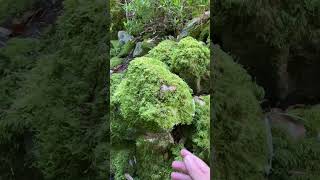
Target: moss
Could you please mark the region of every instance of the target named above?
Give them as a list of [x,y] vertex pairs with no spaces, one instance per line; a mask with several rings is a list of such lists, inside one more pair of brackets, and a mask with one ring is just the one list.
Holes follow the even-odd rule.
[[192,92],[186,83],[176,75],[172,74],[168,69],[166,65],[160,61],[151,58],[141,57],[134,60],[130,64],[125,78],[118,87],[115,95],[117,100],[119,101],[121,113],[128,122],[132,125],[141,128],[146,128],[146,130],[171,130],[175,124],[190,124],[194,113],[194,105],[191,94]]
[[110,59],[110,68],[112,69],[116,67],[121,64],[122,64],[123,60],[123,59],[118,57],[114,57]]
[[112,157],[111,164],[111,172],[114,176],[115,180],[126,180],[125,175],[126,173],[131,174],[135,173],[134,172],[134,159],[133,150],[131,149],[118,149],[116,150],[111,150],[111,159]]
[[262,119],[262,111],[259,102],[264,96],[263,89],[252,82],[251,78],[247,73],[240,65],[235,63],[230,56],[217,47],[213,47],[213,56],[215,60],[213,75],[214,75],[213,87],[215,91],[213,95],[213,104],[216,118],[213,124],[212,131],[214,132],[212,138],[214,147],[215,157],[214,168],[217,172],[213,175],[218,179],[263,179],[267,162],[267,145],[265,128]]
[[208,95],[206,96],[195,97],[196,112],[195,114],[194,123],[196,128],[196,132],[193,136],[193,141],[195,146],[196,152],[201,158],[208,162],[209,162],[210,143],[210,139],[209,135],[210,131],[210,96]]
[[159,60],[163,62],[170,67],[171,67],[172,63],[172,59],[173,51],[177,46],[177,44],[175,41],[169,40],[164,40],[156,46],[156,47],[151,50],[147,56],[158,59]]
[[320,144],[318,138],[317,140],[320,129],[320,106],[318,105],[316,106],[303,108],[291,109],[287,112],[292,116],[296,117],[301,120],[306,128],[307,132],[305,138],[298,141],[293,139],[282,129],[273,127],[272,131],[274,147],[273,170],[270,176],[270,179],[298,179],[302,180],[313,179],[319,179],[320,175],[319,171],[320,165]]
[[160,139],[162,138],[158,137],[155,139],[149,139],[145,137],[138,139],[136,144],[137,154],[137,174],[140,180],[141,179],[166,180],[170,180],[170,175],[172,171],[171,167],[171,163],[173,159],[170,157],[172,152],[168,151],[170,145],[168,144],[168,140],[166,139]]
[[133,41],[128,41],[125,45],[124,44],[122,48],[121,46],[121,51],[119,52],[118,57],[123,58],[129,55],[131,52],[135,47],[135,42]]
[[177,47],[174,51],[172,58],[172,71],[177,74],[189,84],[192,88],[197,90],[199,93],[201,89],[200,81],[207,73],[209,71],[210,57],[210,52],[209,48],[202,43],[196,40],[191,37],[186,37],[179,42]]

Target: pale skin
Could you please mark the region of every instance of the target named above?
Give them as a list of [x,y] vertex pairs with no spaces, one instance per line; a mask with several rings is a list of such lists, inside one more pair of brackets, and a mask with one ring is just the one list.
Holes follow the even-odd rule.
[[203,161],[199,158],[187,150],[186,149],[182,149],[180,153],[183,159],[183,161],[175,161],[172,163],[172,167],[176,172],[171,173],[171,179],[174,180],[210,180],[210,169],[208,165]]

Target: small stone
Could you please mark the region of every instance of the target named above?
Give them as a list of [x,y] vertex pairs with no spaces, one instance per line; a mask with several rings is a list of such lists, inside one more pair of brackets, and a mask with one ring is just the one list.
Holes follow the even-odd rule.
[[125,44],[133,39],[133,36],[132,36],[128,33],[125,31],[119,31],[118,33],[118,37],[120,45],[124,45]]
[[133,53],[133,57],[137,57],[141,55],[143,51],[142,46],[142,42],[138,42],[136,45],[136,46]]
[[130,174],[126,173],[125,172],[125,176],[126,180],[134,180],[132,176]]

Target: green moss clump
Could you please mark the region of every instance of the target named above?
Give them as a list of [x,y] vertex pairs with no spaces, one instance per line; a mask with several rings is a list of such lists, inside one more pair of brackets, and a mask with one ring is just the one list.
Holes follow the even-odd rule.
[[209,48],[202,43],[191,37],[186,37],[178,43],[170,40],[166,40],[162,42],[157,46],[149,52],[148,56],[154,58],[158,59],[163,62],[167,64],[171,71],[176,74],[187,82],[190,87],[198,93],[204,89],[209,89],[209,76],[210,52]]
[[253,83],[251,78],[243,68],[234,62],[230,56],[217,47],[213,47],[213,56],[215,60],[213,74],[214,76],[213,87],[215,91],[213,95],[213,104],[216,117],[212,129],[212,133],[215,162],[213,168],[217,171],[214,175],[216,179],[264,179],[265,169],[267,165],[267,156],[268,152],[267,143],[266,132],[262,118],[262,111],[259,102],[264,96],[263,89]]
[[174,52],[172,58],[172,71],[177,74],[189,84],[192,88],[197,90],[197,92],[200,92],[201,88],[200,82],[203,77],[208,74],[210,61],[210,52],[209,48],[202,43],[196,40],[191,37],[186,37],[179,42],[177,47]]
[[209,95],[205,96],[195,97],[196,112],[195,114],[194,123],[196,128],[196,132],[193,137],[193,141],[195,145],[196,153],[203,159],[209,161],[210,143],[210,135],[209,137],[210,131],[210,96]]
[[165,180],[170,180],[170,175],[172,171],[171,164],[172,161],[171,152],[167,150],[170,149],[170,144],[168,144],[169,140],[161,138],[162,134],[157,137],[143,137],[138,139],[136,144],[137,154],[137,173],[139,178],[142,179]]
[[145,128],[149,130],[171,130],[175,124],[190,124],[195,111],[193,101],[191,95],[192,91],[185,82],[176,75],[171,73],[165,64],[158,60],[150,58],[142,57],[136,59],[130,63],[125,79],[121,83],[116,90],[115,97],[119,102],[121,113],[130,125],[141,128]]
[[163,62],[169,66],[167,67],[171,67],[172,63],[172,59],[173,51],[177,46],[177,44],[175,41],[169,40],[165,40],[160,43],[154,48],[149,52],[148,56],[154,58],[155,58]]

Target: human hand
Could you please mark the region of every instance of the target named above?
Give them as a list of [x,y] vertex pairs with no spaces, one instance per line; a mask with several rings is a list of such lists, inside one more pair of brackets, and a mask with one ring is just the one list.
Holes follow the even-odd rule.
[[174,180],[210,180],[210,169],[206,163],[201,160],[201,159],[194,155],[186,149],[182,149],[180,153],[183,159],[183,161],[174,161],[172,164],[173,169],[179,172],[173,172],[171,175],[171,179]]

